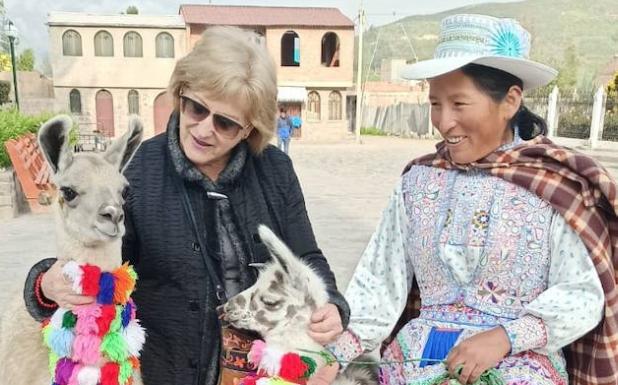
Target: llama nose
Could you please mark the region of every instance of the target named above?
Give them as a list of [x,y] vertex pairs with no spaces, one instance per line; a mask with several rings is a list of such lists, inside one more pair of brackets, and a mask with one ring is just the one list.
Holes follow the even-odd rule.
[[110,221],[116,225],[124,219],[124,215],[123,211],[121,207],[116,205],[107,205],[100,208],[99,213],[99,217],[105,220]]

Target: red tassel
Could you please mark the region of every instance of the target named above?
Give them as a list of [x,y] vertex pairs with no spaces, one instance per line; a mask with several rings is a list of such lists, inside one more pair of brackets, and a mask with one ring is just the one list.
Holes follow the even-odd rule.
[[101,271],[99,267],[92,265],[86,264],[80,266],[83,272],[82,285],[82,294],[86,296],[97,296],[99,292],[99,283]]
[[118,379],[119,377],[119,373],[120,369],[118,364],[110,362],[104,365],[101,369],[101,376],[100,385],[119,385]]
[[284,379],[292,382],[296,381],[304,375],[308,368],[299,355],[294,353],[286,353],[281,360],[281,367],[279,375]]
[[114,305],[101,305],[101,315],[96,321],[98,328],[98,333],[99,337],[103,337],[109,331],[110,325],[116,316],[116,309]]

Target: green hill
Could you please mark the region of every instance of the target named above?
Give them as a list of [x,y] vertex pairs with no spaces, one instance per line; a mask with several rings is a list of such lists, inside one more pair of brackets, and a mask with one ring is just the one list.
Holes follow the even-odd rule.
[[531,58],[549,64],[566,72],[571,68],[572,76],[580,82],[593,80],[596,76],[618,52],[618,0],[527,0],[513,3],[489,3],[464,7],[437,14],[407,17],[393,23],[370,29],[365,35],[364,63],[370,62],[375,48],[375,57],[372,63],[372,69],[378,70],[382,59],[399,58],[414,60],[410,41],[420,60],[431,57],[436,44],[439,31],[439,21],[445,16],[458,13],[478,13],[501,17],[515,17],[533,35]]

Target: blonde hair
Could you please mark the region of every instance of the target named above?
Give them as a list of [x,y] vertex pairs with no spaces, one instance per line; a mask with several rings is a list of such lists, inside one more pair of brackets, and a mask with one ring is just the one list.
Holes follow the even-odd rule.
[[277,90],[276,67],[266,48],[259,43],[259,37],[256,33],[229,26],[215,26],[207,29],[189,54],[177,62],[170,80],[169,91],[174,100],[174,107],[178,112],[180,103],[180,93],[184,87],[199,92],[204,92],[211,97],[227,101],[233,100],[243,106],[247,112],[247,119],[254,128],[247,140],[253,153],[259,154],[268,144],[274,134],[277,111]]

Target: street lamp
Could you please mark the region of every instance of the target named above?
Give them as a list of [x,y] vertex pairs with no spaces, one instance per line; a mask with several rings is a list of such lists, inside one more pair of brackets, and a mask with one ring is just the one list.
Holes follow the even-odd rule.
[[19,109],[18,85],[17,82],[17,74],[16,61],[14,47],[14,42],[16,38],[18,33],[17,29],[9,19],[5,33],[9,40],[10,44],[10,49],[12,65],[13,81],[14,86],[15,102],[18,111]]

